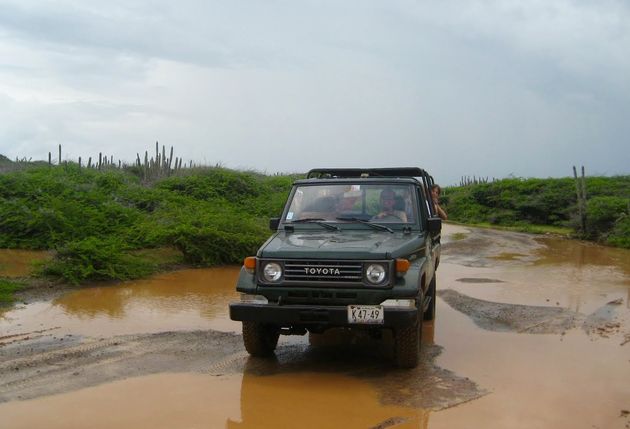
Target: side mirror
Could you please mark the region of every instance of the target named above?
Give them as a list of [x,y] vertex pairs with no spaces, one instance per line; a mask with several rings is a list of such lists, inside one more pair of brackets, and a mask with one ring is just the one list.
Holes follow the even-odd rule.
[[430,233],[438,233],[441,231],[442,227],[442,219],[438,217],[432,217],[427,220],[427,228]]
[[269,222],[269,228],[273,231],[277,231],[279,226],[280,220],[280,218],[271,218]]

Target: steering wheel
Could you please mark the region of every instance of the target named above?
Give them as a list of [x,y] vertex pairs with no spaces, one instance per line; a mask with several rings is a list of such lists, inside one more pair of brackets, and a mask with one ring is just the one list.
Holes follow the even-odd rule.
[[396,221],[403,222],[403,219],[394,213],[387,213],[380,217],[379,216],[379,215],[374,216],[371,220],[390,221]]

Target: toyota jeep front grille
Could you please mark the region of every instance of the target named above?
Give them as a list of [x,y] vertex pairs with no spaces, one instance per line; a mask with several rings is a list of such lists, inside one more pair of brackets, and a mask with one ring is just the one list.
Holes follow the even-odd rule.
[[330,282],[353,283],[361,283],[363,275],[363,264],[360,262],[344,261],[285,261],[284,266],[285,270],[284,275],[284,281],[297,282]]

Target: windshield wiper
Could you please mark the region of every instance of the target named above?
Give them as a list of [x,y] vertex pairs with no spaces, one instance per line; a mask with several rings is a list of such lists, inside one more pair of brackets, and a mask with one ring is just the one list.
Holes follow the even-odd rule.
[[387,231],[391,233],[395,232],[390,228],[381,224],[376,223],[355,217],[337,217],[336,220],[357,222],[368,225],[374,229],[380,230]]
[[341,229],[334,225],[324,222],[327,219],[319,218],[305,218],[297,220],[296,220],[289,223],[295,224],[293,223],[315,223],[326,228],[331,230],[340,231],[340,230]]

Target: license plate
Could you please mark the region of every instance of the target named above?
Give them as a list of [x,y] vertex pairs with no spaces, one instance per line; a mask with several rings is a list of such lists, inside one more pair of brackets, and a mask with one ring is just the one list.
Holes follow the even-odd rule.
[[374,306],[366,305],[348,305],[347,307],[348,323],[355,324],[383,324],[384,320],[383,316],[384,312],[383,307],[379,305]]

